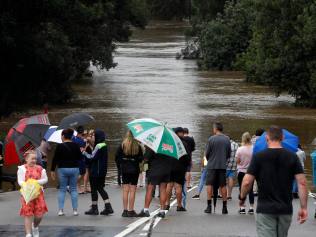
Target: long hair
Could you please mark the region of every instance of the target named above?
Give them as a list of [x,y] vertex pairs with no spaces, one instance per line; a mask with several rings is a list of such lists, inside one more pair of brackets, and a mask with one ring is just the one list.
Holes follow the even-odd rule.
[[243,132],[242,139],[242,143],[243,147],[244,145],[248,145],[252,144],[251,141],[251,136],[249,132],[245,132],[244,134]]
[[139,151],[140,147],[138,141],[134,139],[134,138],[130,130],[129,130],[126,135],[122,143],[122,146],[124,154],[130,156],[130,155],[133,156],[139,154]]

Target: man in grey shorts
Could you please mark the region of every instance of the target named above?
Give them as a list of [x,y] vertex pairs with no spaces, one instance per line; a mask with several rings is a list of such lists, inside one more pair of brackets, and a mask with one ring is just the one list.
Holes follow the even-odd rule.
[[268,144],[268,148],[254,155],[251,162],[246,175],[244,177],[241,189],[241,193],[239,197],[241,206],[245,202],[246,196],[256,178],[259,187],[257,210],[257,217],[256,221],[258,237],[286,237],[291,223],[293,211],[292,202],[292,183],[295,178],[298,184],[300,201],[301,207],[298,213],[298,221],[303,224],[307,218],[307,196],[306,179],[300,162],[295,153],[288,151],[282,147],[283,134],[282,129],[276,126],[271,126],[267,131],[266,139]]
[[221,192],[223,200],[222,214],[228,214],[227,207],[227,199],[226,178],[226,174],[227,162],[230,157],[231,153],[231,145],[229,137],[223,134],[223,126],[220,122],[213,123],[213,131],[214,135],[209,138],[207,143],[206,148],[205,156],[208,161],[206,169],[207,169],[206,179],[207,193],[207,207],[204,212],[207,213],[212,213],[212,196],[214,187],[220,187]]

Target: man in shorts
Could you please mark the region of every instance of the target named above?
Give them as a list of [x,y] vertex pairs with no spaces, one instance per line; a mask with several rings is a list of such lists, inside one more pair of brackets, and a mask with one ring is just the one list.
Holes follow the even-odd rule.
[[182,203],[182,192],[187,188],[183,185],[185,184],[186,172],[191,162],[190,156],[188,154],[188,145],[183,139],[184,135],[184,131],[182,127],[179,127],[174,129],[174,131],[178,136],[182,142],[187,152],[187,154],[183,156],[178,159],[172,159],[172,167],[170,177],[170,181],[167,186],[167,196],[166,209],[170,209],[170,201],[172,194],[173,187],[175,187],[176,192],[177,206],[177,211],[186,211],[186,210]]
[[237,143],[230,138],[231,146],[231,154],[227,164],[226,172],[227,184],[227,198],[228,200],[232,200],[231,193],[232,195],[232,189],[233,189],[236,176],[237,164],[236,157],[236,152],[239,146]]
[[193,137],[191,136],[189,136],[189,129],[187,128],[183,128],[183,130],[184,134],[182,138],[187,144],[187,148],[188,148],[187,152],[190,158],[190,164],[187,169],[186,176],[186,185],[189,190],[191,187],[191,174],[192,164],[192,154],[195,150],[195,141]]
[[149,211],[149,207],[152,200],[152,194],[156,186],[159,185],[160,197],[160,211],[158,214],[159,217],[164,218],[165,216],[165,205],[167,198],[167,191],[166,193],[167,185],[170,180],[171,166],[171,162],[174,158],[164,155],[160,154],[156,154],[150,149],[146,147],[146,151],[144,155],[144,159],[148,161],[147,182],[146,194],[145,199],[144,209],[139,213],[139,217],[150,217]]
[[300,207],[297,220],[302,224],[306,221],[308,215],[307,210],[307,183],[302,166],[296,154],[287,150],[282,147],[283,134],[282,129],[277,126],[271,126],[267,131],[266,139],[268,144],[268,148],[258,153],[254,154],[247,172],[243,179],[240,196],[239,194],[240,205],[244,204],[247,194],[250,190],[255,179],[257,180],[259,190],[258,197],[256,223],[258,237],[286,237],[291,223],[293,211],[292,202],[292,183],[294,178],[297,181],[299,189]]
[[231,145],[229,137],[223,134],[223,125],[219,122],[215,122],[213,125],[213,133],[214,135],[209,138],[207,143],[206,148],[205,156],[208,161],[207,166],[206,182],[207,190],[207,207],[204,212],[207,213],[212,213],[212,196],[214,187],[219,187],[222,195],[223,201],[222,214],[228,214],[227,205],[226,173],[227,162],[230,157],[231,153]]

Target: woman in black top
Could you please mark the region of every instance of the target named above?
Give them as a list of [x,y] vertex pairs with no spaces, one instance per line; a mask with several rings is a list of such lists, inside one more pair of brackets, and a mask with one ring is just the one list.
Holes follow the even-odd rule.
[[140,171],[139,165],[143,158],[142,150],[138,142],[134,138],[130,130],[128,132],[122,143],[118,148],[116,155],[116,161],[117,165],[120,169],[122,175],[123,193],[123,204],[124,210],[122,214],[123,217],[136,217],[137,215],[134,210],[134,206],[137,184]]
[[82,158],[82,154],[78,145],[71,140],[74,132],[72,129],[66,129],[62,131],[62,139],[63,143],[57,145],[53,159],[51,169],[51,176],[54,181],[56,178],[55,170],[58,166],[58,173],[59,187],[58,200],[59,210],[58,215],[63,217],[64,213],[63,211],[64,207],[64,203],[68,184],[69,186],[73,210],[73,213],[76,217],[78,214],[77,210],[78,208],[78,202],[77,181],[79,173],[79,162]]

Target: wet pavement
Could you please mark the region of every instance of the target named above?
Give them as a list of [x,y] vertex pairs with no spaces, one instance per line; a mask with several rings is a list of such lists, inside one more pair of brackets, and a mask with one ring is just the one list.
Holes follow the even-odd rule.
[[[256,237],[255,215],[238,215],[237,187],[233,192],[233,200],[228,202],[228,215],[221,215],[221,200],[218,201],[216,213],[210,215],[204,213],[206,202],[206,192],[202,193],[201,200],[195,200],[191,199],[196,190],[195,189],[188,193],[187,206],[187,212],[176,212],[176,205],[172,206],[165,219],[163,219],[153,216],[157,213],[158,203],[158,198],[154,199],[150,210],[152,214],[152,218],[121,218],[122,207],[121,198],[121,190],[115,186],[105,186],[109,194],[115,213],[110,216],[86,216],[82,213],[90,206],[90,194],[79,195],[79,216],[75,217],[71,215],[71,209],[69,195],[67,196],[65,208],[66,217],[57,217],[57,189],[47,189],[45,195],[49,210],[40,227],[40,237],[94,237],[98,236],[103,237],[122,237],[126,236],[133,237],[150,236],[165,237],[174,236],[185,237],[189,236],[206,237]],[[19,237],[24,236],[23,219],[18,215],[20,205],[18,192],[7,192],[0,195],[0,236]],[[313,218],[315,207],[312,199],[309,199],[309,217],[307,222],[300,226],[296,221],[297,209],[299,205],[299,200],[293,200],[294,212],[292,225],[289,232],[289,237],[309,237],[315,235],[316,227],[316,220]],[[135,210],[140,211],[143,205],[145,190],[140,188],[137,192]]]

